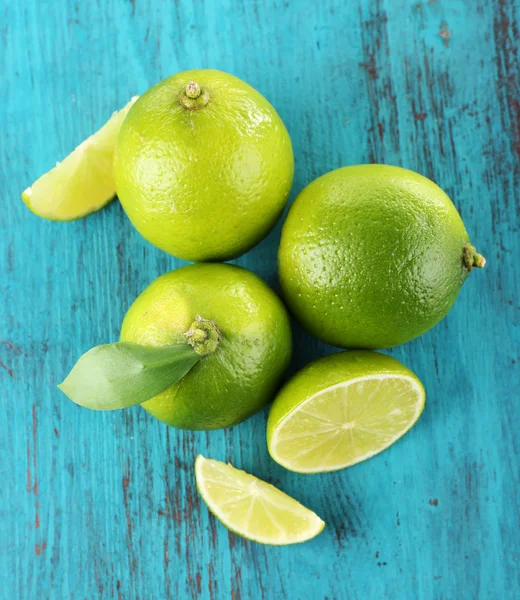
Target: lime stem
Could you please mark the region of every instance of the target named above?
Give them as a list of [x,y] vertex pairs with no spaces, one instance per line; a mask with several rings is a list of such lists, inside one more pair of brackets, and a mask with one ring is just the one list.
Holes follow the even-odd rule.
[[184,88],[180,90],[178,97],[180,103],[186,110],[197,110],[203,108],[209,103],[210,95],[207,89],[202,87],[196,81],[189,81]]
[[186,85],[185,92],[187,97],[191,99],[195,99],[199,97],[201,93],[201,89],[198,83],[193,81],[191,81]]
[[486,261],[483,255],[479,254],[474,246],[468,243],[464,246],[463,251],[463,263],[470,272],[474,267],[480,268],[484,268]]
[[189,330],[184,334],[188,344],[192,346],[196,354],[203,357],[212,353],[216,350],[220,342],[220,333],[215,323],[212,321],[197,317],[196,321],[192,323]]
[[486,264],[486,260],[484,256],[480,254],[476,253],[474,257],[474,266],[478,268],[484,268]]
[[194,343],[200,343],[205,341],[208,337],[208,333],[206,330],[198,328],[193,328],[193,326],[190,328],[191,334],[189,337],[190,341]]

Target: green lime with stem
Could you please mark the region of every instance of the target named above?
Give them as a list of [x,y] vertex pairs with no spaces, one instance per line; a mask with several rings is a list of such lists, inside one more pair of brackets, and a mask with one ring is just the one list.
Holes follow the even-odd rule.
[[287,201],[293,180],[294,162],[291,140],[281,118],[273,107],[259,92],[237,77],[217,70],[191,70],[178,73],[157,84],[140,97],[130,111],[121,128],[115,153],[114,172],[118,196],[125,211],[136,229],[150,242],[161,249],[182,259],[193,261],[227,260],[238,256],[251,248],[267,235],[278,219]]
[[237,425],[270,402],[290,361],[291,351],[291,333],[289,320],[285,307],[273,291],[256,275],[240,267],[226,264],[193,264],[163,275],[150,284],[130,307],[123,322],[120,342],[97,347],[84,354],[60,387],[75,403],[95,409],[111,409],[140,404],[155,417],[171,426],[187,429],[215,429]]
[[313,335],[335,346],[374,349],[390,347],[406,342],[424,333],[447,315],[470,271],[485,266],[485,259],[471,243],[463,222],[451,200],[434,182],[412,171],[392,166],[373,164],[341,168],[316,179],[301,192],[291,207],[283,227],[278,256],[280,281],[287,304],[302,325]]

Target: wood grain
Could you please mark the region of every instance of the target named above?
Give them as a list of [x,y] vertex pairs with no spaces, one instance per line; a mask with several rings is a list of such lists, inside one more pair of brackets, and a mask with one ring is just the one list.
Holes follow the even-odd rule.
[[[3,196],[0,245],[0,373],[3,407],[0,413],[0,598],[13,599],[300,599],[515,599],[520,597],[519,394],[520,291],[518,274],[520,202],[519,4],[514,0],[364,0],[338,1],[224,0],[44,2],[33,0],[4,0],[0,6],[0,65],[4,83],[0,100],[0,178]],[[417,426],[400,442],[371,461],[334,475],[302,476],[285,471],[268,458],[264,436],[265,412],[233,429],[205,434],[171,430],[138,408],[105,414],[79,409],[55,388],[80,354],[93,345],[116,340],[123,315],[135,296],[156,276],[182,264],[147,244],[129,224],[117,203],[84,220],[68,224],[51,223],[32,216],[19,199],[19,193],[135,95],[176,70],[206,67],[230,71],[259,89],[278,109],[293,139],[297,166],[292,197],[316,176],[343,165],[375,161],[406,166],[435,179],[454,200],[477,247],[488,259],[486,270],[471,275],[450,315],[428,334],[391,352],[417,373],[427,389],[428,405]],[[192,463],[199,452],[234,463],[274,483],[316,511],[328,522],[324,533],[308,544],[286,548],[265,548],[233,536],[211,518],[196,493]],[[261,244],[238,261],[277,288],[276,255],[280,226]],[[334,350],[306,336],[295,326],[295,368]]]

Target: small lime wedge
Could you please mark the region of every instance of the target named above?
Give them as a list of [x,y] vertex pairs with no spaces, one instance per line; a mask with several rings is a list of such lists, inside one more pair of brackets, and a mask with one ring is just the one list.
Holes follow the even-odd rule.
[[22,193],[22,199],[32,212],[43,218],[59,221],[69,221],[83,217],[102,208],[115,196],[115,186],[113,174],[113,155],[120,128],[133,103],[137,100],[137,96],[131,99],[123,109],[114,113],[107,123],[83,142],[61,162],[40,178]]
[[267,430],[268,449],[274,460],[287,469],[302,473],[317,473],[342,469],[368,459],[387,448],[406,433],[417,421],[425,405],[425,391],[419,379],[401,363],[389,356],[367,351],[350,351],[331,355],[313,362],[296,374],[284,387],[275,399],[269,415]]
[[273,486],[228,464],[198,455],[195,464],[195,471],[198,491],[210,510],[227,528],[249,540],[270,545],[286,545],[304,542],[318,535],[326,525],[316,514]]

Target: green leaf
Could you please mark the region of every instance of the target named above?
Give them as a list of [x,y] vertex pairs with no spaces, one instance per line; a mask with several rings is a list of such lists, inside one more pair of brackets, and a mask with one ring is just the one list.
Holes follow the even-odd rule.
[[95,347],[82,355],[67,377],[58,387],[76,404],[96,410],[110,410],[124,408],[139,404],[152,398],[180,380],[200,359],[191,346],[182,344],[152,348],[126,342],[120,342]]

